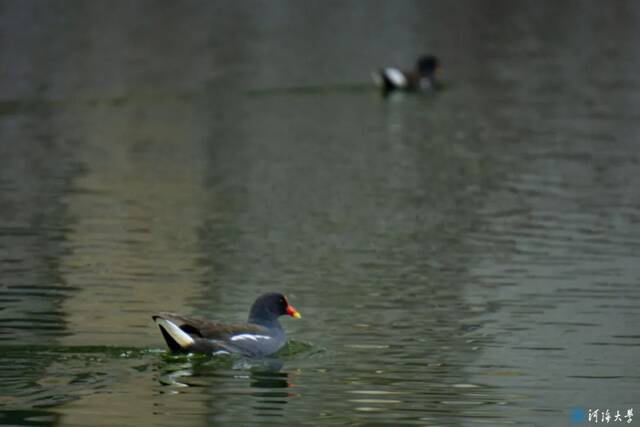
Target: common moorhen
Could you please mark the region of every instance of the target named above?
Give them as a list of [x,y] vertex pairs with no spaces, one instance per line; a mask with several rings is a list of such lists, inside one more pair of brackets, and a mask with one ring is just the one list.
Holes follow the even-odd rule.
[[286,343],[285,333],[277,318],[284,314],[297,318],[301,317],[300,313],[290,304],[285,296],[279,293],[266,293],[258,298],[252,305],[247,323],[237,324],[226,324],[215,321],[195,319],[171,313],[160,313],[151,317],[159,327],[170,350],[182,353],[237,353],[253,357],[265,356],[276,352]]
[[374,71],[372,74],[374,81],[383,91],[384,94],[394,90],[415,91],[421,90],[426,91],[438,88],[436,77],[436,73],[440,66],[438,58],[432,55],[424,55],[418,59],[414,70],[410,71],[404,71],[391,67],[384,68]]

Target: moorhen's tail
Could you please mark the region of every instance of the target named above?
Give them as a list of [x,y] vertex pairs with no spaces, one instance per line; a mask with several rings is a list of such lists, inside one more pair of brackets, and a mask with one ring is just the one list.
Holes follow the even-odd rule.
[[161,315],[155,315],[151,317],[159,327],[168,346],[172,351],[177,352],[186,351],[187,349],[195,344],[195,340],[191,336],[170,320],[165,318]]
[[407,78],[403,72],[394,68],[385,68],[373,71],[372,73],[372,77],[376,85],[385,93],[397,89],[406,89],[408,86]]

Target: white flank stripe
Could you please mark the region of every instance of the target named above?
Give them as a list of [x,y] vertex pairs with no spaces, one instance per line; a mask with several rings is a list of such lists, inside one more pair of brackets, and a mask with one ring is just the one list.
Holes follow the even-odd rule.
[[195,342],[193,338],[189,335],[183,331],[176,325],[172,322],[168,320],[160,318],[156,318],[156,323],[164,328],[175,341],[182,347],[187,347]]
[[244,334],[239,334],[241,335],[237,335],[230,337],[231,341],[248,340],[258,341],[260,339],[264,340],[271,339],[271,337],[262,335]]
[[397,69],[393,68],[385,68],[384,72],[388,79],[395,85],[399,87],[405,87],[407,84],[407,80],[403,73]]

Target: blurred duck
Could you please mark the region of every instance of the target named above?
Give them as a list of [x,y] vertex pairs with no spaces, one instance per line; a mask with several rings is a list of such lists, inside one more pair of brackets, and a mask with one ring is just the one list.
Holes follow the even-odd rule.
[[384,93],[396,90],[407,91],[427,91],[437,89],[438,85],[436,78],[436,73],[440,66],[438,59],[432,55],[424,55],[418,59],[415,69],[411,71],[405,71],[390,67],[375,70],[372,74],[373,79],[377,86],[381,88]]

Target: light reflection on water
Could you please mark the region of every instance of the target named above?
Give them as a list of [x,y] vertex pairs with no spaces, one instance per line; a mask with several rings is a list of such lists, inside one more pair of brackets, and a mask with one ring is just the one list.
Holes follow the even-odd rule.
[[[636,150],[637,60],[628,42],[638,29],[636,6],[620,2],[603,12],[591,4],[571,11],[552,1],[515,9],[508,2],[492,9],[472,1],[452,15],[441,3],[421,2],[390,6],[358,3],[311,11],[286,1],[257,10],[241,4],[176,8],[159,4],[107,10],[95,3],[72,8],[25,2],[5,5],[0,21],[15,41],[0,51],[11,78],[0,82],[0,308],[0,425],[246,425],[294,423],[304,425],[436,425],[565,424],[573,407],[637,407],[640,337],[634,328],[639,319],[638,155]],[[271,361],[168,357],[149,313],[166,310],[241,321],[254,297],[265,290],[283,291],[303,314],[301,321],[283,320],[291,340],[286,351]],[[385,61],[408,64],[427,41],[443,58],[447,89],[437,95],[382,98],[365,84],[369,69]],[[582,31],[596,20],[604,38]],[[430,25],[413,25],[420,15]],[[349,37],[335,29],[349,26]]]

